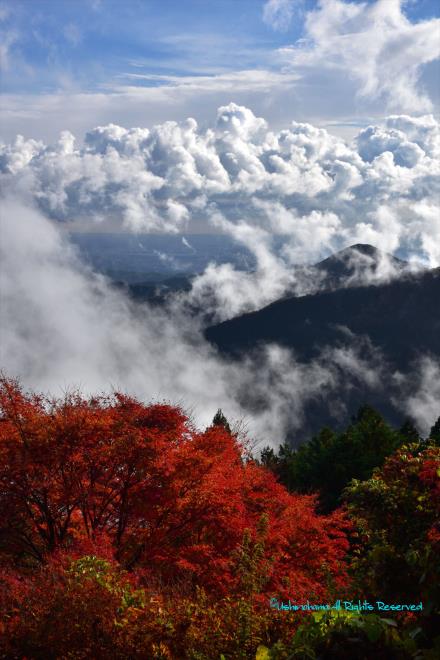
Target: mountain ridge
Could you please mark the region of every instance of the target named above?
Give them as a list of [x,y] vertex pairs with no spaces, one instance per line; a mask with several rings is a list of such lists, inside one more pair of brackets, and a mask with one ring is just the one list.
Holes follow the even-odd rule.
[[[399,401],[391,400],[399,396],[399,389],[391,391],[400,376],[410,378],[421,355],[440,359],[440,268],[415,273],[402,271],[402,276],[387,282],[322,290],[315,293],[297,297],[291,296],[275,301],[263,308],[211,326],[205,330],[205,337],[226,358],[238,361],[250,353],[257,360],[259,350],[270,343],[292,350],[298,363],[308,364],[317,359],[323,362],[333,349],[352,349],[363,352],[364,364],[377,368],[372,356],[376,356],[386,374],[387,382],[372,386],[357,376],[348,374],[346,386],[335,390],[333,399],[312,402],[305,414],[306,420],[304,427],[310,435],[325,424],[334,424],[331,408],[334,402],[346,407],[345,423],[363,402],[375,406],[391,423],[400,423],[403,413]],[[384,387],[389,389],[384,400]]]
[[[412,274],[388,283],[357,286],[329,291],[325,290],[297,297],[283,298],[273,302],[259,310],[247,313],[208,327],[204,334],[210,342],[216,344],[221,351],[230,353],[241,352],[244,347],[254,345],[254,340],[279,341],[284,345],[292,346],[288,336],[279,322],[287,320],[286,313],[293,322],[311,324],[310,312],[317,323],[321,321],[328,324],[347,327],[355,334],[371,334],[367,331],[370,326],[378,331],[392,321],[390,310],[394,310],[396,322],[408,321],[410,327],[414,327],[414,323],[409,323],[412,309],[419,308],[425,315],[423,324],[417,324],[416,336],[419,340],[425,336],[420,330],[427,329],[429,335],[434,334],[439,343],[433,342],[440,355],[440,304],[436,310],[434,303],[437,295],[440,302],[440,268]],[[227,337],[233,339],[233,332],[239,329],[241,333],[236,342],[225,341]],[[359,315],[354,323],[347,322],[354,309]],[[330,321],[323,318],[324,313],[330,312],[333,307],[334,313],[329,315]],[[383,314],[373,314],[374,305]],[[296,318],[291,314],[294,308],[296,313]],[[431,309],[429,304],[432,300],[433,305]],[[219,332],[219,328],[228,332]],[[362,307],[365,311],[360,315]],[[367,320],[369,325],[363,325]]]

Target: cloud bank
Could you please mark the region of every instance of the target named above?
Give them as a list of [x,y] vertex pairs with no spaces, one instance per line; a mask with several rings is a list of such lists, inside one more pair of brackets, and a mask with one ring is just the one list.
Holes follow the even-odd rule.
[[[1,300],[3,313],[1,366],[11,375],[21,377],[26,385],[56,391],[61,386],[82,385],[89,391],[117,386],[147,399],[162,397],[192,407],[198,423],[206,425],[220,405],[231,418],[251,417],[254,434],[275,445],[289,429],[300,428],[306,404],[323,396],[328,402],[341,383],[359,381],[372,388],[400,382],[371,348],[368,361],[353,346],[326,351],[311,365],[298,364],[294,355],[276,346],[268,347],[259,355],[234,364],[221,359],[203,339],[199,318],[186,314],[186,303],[200,305],[220,319],[259,307],[300,286],[294,265],[310,263],[348,244],[366,241],[392,253],[400,247],[422,254],[428,266],[440,264],[440,222],[438,210],[439,126],[433,117],[390,116],[383,125],[364,128],[350,145],[311,125],[294,122],[281,132],[274,132],[248,108],[231,104],[219,108],[213,128],[201,129],[193,119],[161,124],[150,130],[109,125],[91,130],[79,146],[71,133],[63,132],[55,146],[20,137],[0,149],[1,182],[9,194],[25,203],[2,201],[2,242]],[[195,280],[190,296],[163,309],[135,308],[103,278],[88,270],[70,245],[61,227],[73,228],[111,227],[122,231],[169,232],[190,231],[227,232],[253,252],[257,266],[252,274],[213,264]],[[436,368],[423,363],[418,392],[402,395],[420,421],[435,414],[435,399],[428,396]],[[273,249],[277,234],[284,237],[282,253]]]
[[[355,348],[340,348],[333,351],[325,350],[321,358],[310,364],[300,364],[289,351],[276,346],[268,346],[257,355],[247,357],[240,362],[229,362],[221,358],[204,339],[197,319],[183,315],[179,307],[164,308],[136,307],[104,278],[88,269],[57,226],[36,210],[5,199],[2,204],[2,226],[0,288],[2,314],[0,365],[7,375],[20,378],[24,385],[55,394],[76,386],[89,393],[117,388],[146,400],[165,400],[182,405],[192,413],[197,425],[208,425],[219,406],[231,420],[246,420],[251,437],[275,446],[284,439],[286,432],[298,429],[303,424],[304,407],[313,400],[330,401],[334,390],[342,384],[348,388],[350,379],[376,387],[380,381]],[[373,351],[374,365],[380,365]],[[345,412],[340,403],[340,415]]]
[[[70,132],[63,132],[55,146],[18,136],[13,143],[0,146],[0,177],[6,189],[31,200],[49,218],[66,223],[68,227],[92,230],[102,225],[115,231],[152,232],[226,232],[253,252],[257,265],[256,276],[238,272],[232,266],[212,264],[194,286],[193,295],[205,303],[210,296],[219,319],[263,306],[287,292],[304,291],[304,280],[299,284],[293,266],[314,262],[352,243],[370,243],[391,254],[402,248],[431,267],[440,265],[440,217],[438,212],[440,159],[440,135],[438,122],[431,116],[391,115],[382,126],[370,126],[360,131],[351,145],[310,124],[293,122],[285,129],[274,133],[263,118],[256,117],[250,109],[233,103],[219,108],[213,128],[200,128],[194,119],[160,124],[151,129],[135,128],[128,129],[112,124],[90,130],[80,146]],[[283,235],[282,253],[273,250],[276,236]]]

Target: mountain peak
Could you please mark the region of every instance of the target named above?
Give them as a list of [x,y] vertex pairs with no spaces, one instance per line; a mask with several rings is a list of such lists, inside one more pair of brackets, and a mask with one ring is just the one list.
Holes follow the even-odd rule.
[[[354,251],[370,256],[375,256],[380,254],[382,252],[377,248],[370,244],[356,243],[346,248],[345,251]],[[340,251],[343,252],[344,250]]]
[[326,284],[329,288],[364,283],[373,283],[378,282],[401,273],[407,267],[407,263],[369,244],[356,243],[341,250],[318,263],[316,267],[324,276]]
[[370,244],[356,243],[345,248],[335,253],[322,262],[320,263],[324,263],[329,260],[352,258],[361,255],[374,260],[379,260],[388,259],[397,264],[400,263],[401,265],[405,263],[404,261],[388,253],[381,250]]

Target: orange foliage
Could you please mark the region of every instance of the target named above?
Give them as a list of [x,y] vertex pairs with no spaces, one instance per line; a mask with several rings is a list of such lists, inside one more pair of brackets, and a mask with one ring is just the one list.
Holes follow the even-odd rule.
[[166,405],[145,406],[126,396],[98,397],[86,400],[76,393],[60,401],[51,401],[41,396],[25,395],[14,382],[3,380],[0,392],[1,417],[0,430],[0,517],[2,524],[0,547],[3,556],[40,561],[60,547],[85,551],[90,543],[107,538],[117,559],[129,569],[139,568],[166,584],[180,578],[225,594],[238,586],[234,571],[233,550],[238,547],[246,529],[254,536],[262,514],[269,516],[265,550],[271,566],[266,588],[279,594],[316,597],[326,594],[329,576],[337,586],[344,584],[343,558],[347,548],[343,518],[339,512],[327,517],[315,515],[313,497],[289,494],[268,471],[251,460],[243,461],[240,443],[219,425],[198,433],[180,410]]

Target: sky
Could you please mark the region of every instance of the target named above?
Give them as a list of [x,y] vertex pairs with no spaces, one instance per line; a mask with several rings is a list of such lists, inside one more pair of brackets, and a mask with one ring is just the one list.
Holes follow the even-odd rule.
[[0,37],[2,112],[0,136],[8,141],[17,134],[51,141],[66,127],[80,136],[93,127],[111,122],[125,126],[150,126],[168,120],[181,120],[189,116],[208,125],[219,106],[234,102],[251,108],[256,115],[263,115],[271,127],[280,128],[293,119],[326,127],[343,136],[352,136],[357,129],[392,112],[420,114],[435,111],[439,96],[440,6],[436,0],[371,0],[367,2],[332,0],[123,0],[3,0],[0,5]]
[[[439,84],[440,24],[437,0],[352,0],[210,0],[0,0],[1,113],[0,126],[0,303],[2,307],[0,367],[30,387],[56,393],[77,384],[89,392],[117,387],[148,400],[164,398],[192,409],[198,423],[207,424],[219,406],[235,420],[247,416],[240,403],[243,392],[254,391],[265,404],[252,418],[255,433],[276,446],[287,427],[300,426],[305,403],[323,395],[331,404],[331,393],[338,384],[358,379],[395,388],[402,414],[409,411],[425,431],[438,417],[440,361],[423,355],[409,377],[388,370],[385,358],[372,346],[367,362],[359,338],[341,349],[327,350],[313,364],[298,364],[294,354],[272,345],[256,361],[250,357],[239,364],[226,362],[203,338],[204,319],[187,313],[200,308],[215,322],[258,309],[284,296],[319,290],[320,283],[300,280],[296,265],[314,263],[351,244],[368,243],[391,255],[404,251],[413,267],[440,267],[440,175]],[[165,309],[134,309],[128,299],[82,260],[68,238],[73,231],[178,234],[191,244],[191,233],[224,233],[251,251],[256,271],[242,272],[230,264],[211,263],[193,282],[190,291]],[[381,282],[397,276],[385,254],[380,269]],[[276,237],[285,237],[282,251],[276,249]]]

